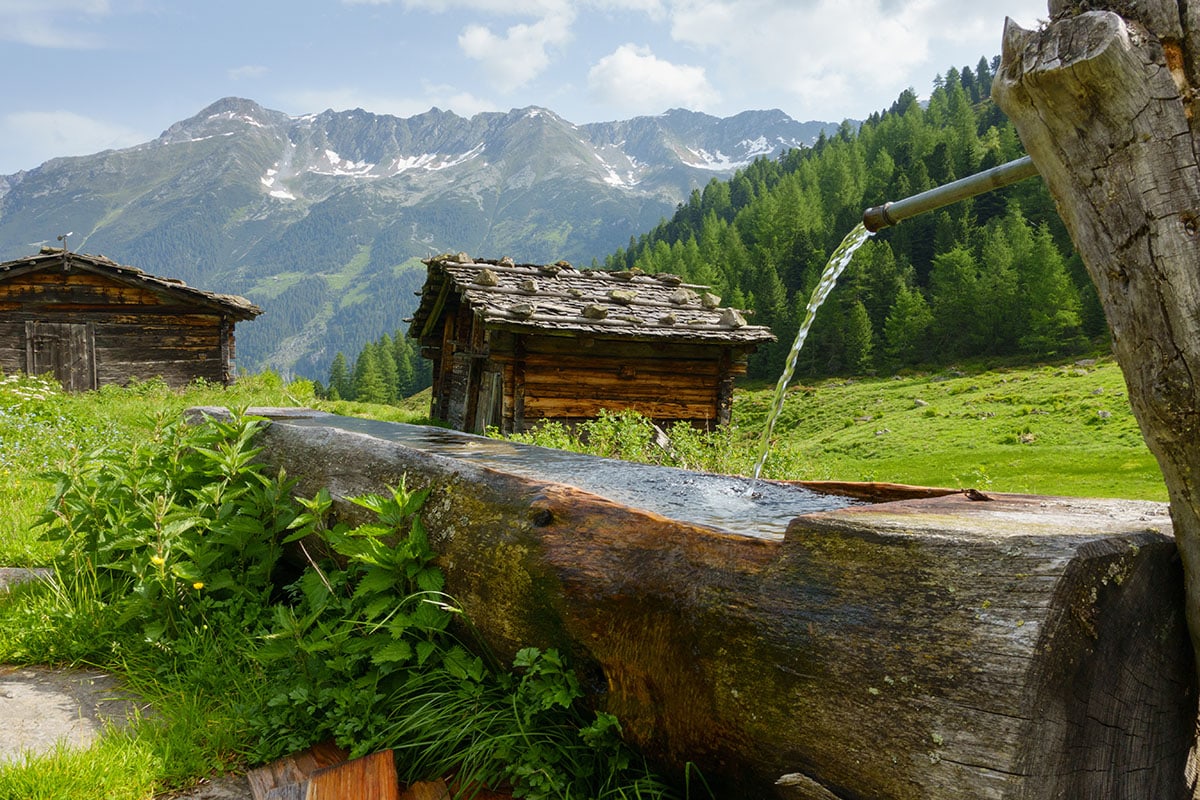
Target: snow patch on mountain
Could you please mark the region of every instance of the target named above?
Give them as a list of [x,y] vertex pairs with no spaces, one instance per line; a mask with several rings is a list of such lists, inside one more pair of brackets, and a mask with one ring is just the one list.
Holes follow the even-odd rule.
[[741,159],[734,159],[720,151],[710,152],[703,148],[683,148],[684,152],[680,153],[681,160],[689,166],[700,169],[721,172],[735,171],[749,164],[751,160]]
[[296,196],[284,188],[276,188],[277,178],[279,173],[278,169],[272,168],[266,171],[265,175],[260,178],[260,183],[268,189],[269,196],[274,198],[286,200],[295,200]]
[[435,153],[428,153],[415,156],[404,156],[396,158],[389,166],[387,172],[389,176],[399,174],[408,170],[419,169],[430,171],[438,171],[461,165],[475,158],[483,152],[485,146],[481,143],[465,153],[457,156],[447,156]]
[[365,161],[353,161],[343,158],[333,150],[326,149],[316,163],[308,169],[315,174],[339,177],[371,177],[376,165]]
[[[765,136],[761,136],[753,140],[747,139],[741,141],[739,145],[743,150],[748,161],[752,161],[759,156],[772,154],[779,144],[787,147],[788,145],[781,137],[778,141],[778,145],[768,142]],[[791,146],[796,146],[796,143],[792,143]]]
[[212,114],[207,117],[207,121],[220,120],[225,120],[244,123],[254,127],[263,128],[268,127],[251,115],[231,110]]
[[627,154],[618,150],[619,157],[628,165],[624,172],[619,170],[617,166],[609,162],[598,152],[594,154],[604,173],[602,180],[605,184],[618,188],[634,188],[641,182],[639,165],[636,160]]

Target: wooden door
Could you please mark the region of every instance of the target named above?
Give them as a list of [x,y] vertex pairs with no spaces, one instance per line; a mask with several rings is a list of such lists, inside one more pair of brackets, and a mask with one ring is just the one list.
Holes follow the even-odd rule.
[[503,391],[502,372],[484,372],[480,381],[474,424],[470,432],[483,434],[489,426],[501,426]]
[[96,388],[96,369],[94,351],[94,331],[91,323],[71,323],[26,321],[26,364],[28,374],[51,374],[67,391],[82,391]]

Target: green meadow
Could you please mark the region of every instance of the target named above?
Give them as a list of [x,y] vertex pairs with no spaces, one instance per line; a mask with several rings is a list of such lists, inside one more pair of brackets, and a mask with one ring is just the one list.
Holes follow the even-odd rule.
[[[1145,444],[1131,410],[1122,373],[1112,359],[1087,359],[1060,365],[996,369],[972,373],[959,370],[856,380],[834,380],[790,387],[773,435],[763,475],[776,478],[877,481],[1038,494],[1166,500],[1166,490],[1157,465]],[[739,393],[735,402],[733,435],[745,443],[742,453],[758,442],[775,387],[761,387]],[[738,458],[736,472],[747,472],[753,459]]]

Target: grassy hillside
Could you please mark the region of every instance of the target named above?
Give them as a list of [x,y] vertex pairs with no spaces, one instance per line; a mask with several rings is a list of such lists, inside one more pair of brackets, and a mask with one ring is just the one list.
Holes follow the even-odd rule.
[[[791,387],[776,429],[764,476],[793,479],[868,480],[1045,494],[1166,500],[1166,493],[1158,467],[1145,445],[1130,409],[1120,368],[1110,359],[1088,360],[1054,366],[1004,369],[968,374],[956,371],[868,380],[834,381]],[[738,393],[734,406],[735,436],[743,442],[735,472],[750,473],[754,447],[775,387],[764,386]]]

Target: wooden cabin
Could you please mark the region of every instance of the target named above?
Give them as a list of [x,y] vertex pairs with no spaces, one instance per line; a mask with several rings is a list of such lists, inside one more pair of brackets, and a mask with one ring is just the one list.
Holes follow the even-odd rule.
[[233,378],[235,322],[253,319],[263,311],[244,298],[192,289],[181,281],[157,277],[102,257],[45,247],[36,255],[0,264],[0,372],[53,375],[67,390],[84,390],[161,376],[171,386],[182,386],[196,379],[229,385]]
[[431,415],[457,429],[479,432],[492,425],[507,433],[525,431],[542,419],[572,423],[596,417],[601,410],[635,410],[663,425],[682,420],[703,428],[729,423],[734,378],[745,373],[747,356],[760,344],[775,339],[768,327],[749,325],[740,311],[722,307],[706,286],[686,285],[677,275],[577,270],[565,262],[546,265],[515,264],[511,259],[476,261],[463,254],[427,259],[427,278],[408,333],[420,342],[422,355],[433,361]]

